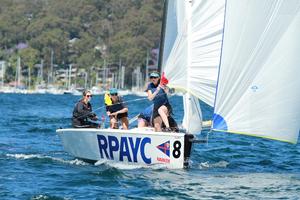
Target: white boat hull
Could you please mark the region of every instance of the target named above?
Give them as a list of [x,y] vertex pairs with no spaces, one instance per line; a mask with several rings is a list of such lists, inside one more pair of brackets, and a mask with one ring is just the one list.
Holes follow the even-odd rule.
[[92,161],[105,160],[128,163],[128,164],[147,165],[153,165],[157,164],[165,166],[168,168],[183,168],[187,165],[191,147],[191,141],[192,135],[188,135],[183,133],[174,133],[156,132],[139,129],[126,130],[108,129],[94,129],[88,128],[78,129],[71,128],[69,129],[59,129],[56,131],[59,135],[62,141],[65,150],[72,155],[78,158]]

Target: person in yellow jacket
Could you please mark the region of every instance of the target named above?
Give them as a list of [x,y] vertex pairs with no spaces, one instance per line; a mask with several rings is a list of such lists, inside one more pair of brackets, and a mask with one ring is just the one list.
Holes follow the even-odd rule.
[[118,96],[118,90],[115,88],[111,88],[108,93],[105,94],[104,99],[104,100],[106,107],[107,114],[110,118],[110,128],[117,129],[118,129],[118,122],[121,121],[122,127],[127,130],[128,128],[129,123],[128,118],[128,108],[126,104],[125,104],[120,96]]

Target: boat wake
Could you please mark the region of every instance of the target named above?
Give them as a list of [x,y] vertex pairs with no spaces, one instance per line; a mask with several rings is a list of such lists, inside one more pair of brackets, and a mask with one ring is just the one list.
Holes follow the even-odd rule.
[[127,170],[144,169],[150,169],[148,168],[155,169],[163,169],[168,168],[164,165],[160,164],[149,165],[145,166],[140,165],[130,164],[122,163],[113,161],[105,160],[100,160],[95,163],[95,166],[100,166],[105,165],[114,168],[122,170]]
[[214,168],[226,168],[229,164],[229,162],[225,161],[220,161],[216,163],[203,162],[199,164],[199,169],[203,169]]
[[[90,165],[90,163],[84,162],[85,161],[79,159],[67,160],[60,158],[53,157],[39,154],[6,154],[7,157],[24,160],[34,159],[51,160],[49,161],[59,162],[65,164],[76,165],[80,165],[84,166],[86,165]],[[149,165],[145,166],[132,164],[121,163],[107,160],[99,160],[93,165],[97,166],[101,166],[105,165],[109,167],[118,169],[123,170],[127,170],[142,169],[142,168],[149,169],[147,168],[156,169],[163,169],[167,167],[164,165],[157,164],[148,166]]]
[[78,159],[70,160],[65,160],[61,158],[57,158],[49,156],[42,155],[38,154],[6,154],[7,157],[11,157],[12,158],[25,160],[30,159],[37,159],[50,160],[56,162],[65,163],[63,164],[78,165],[88,165],[90,164]]
[[58,200],[68,200],[71,198],[63,197],[64,198],[55,196],[44,195],[40,194],[41,195],[36,195],[32,197],[31,196],[31,200],[49,200],[53,199]]

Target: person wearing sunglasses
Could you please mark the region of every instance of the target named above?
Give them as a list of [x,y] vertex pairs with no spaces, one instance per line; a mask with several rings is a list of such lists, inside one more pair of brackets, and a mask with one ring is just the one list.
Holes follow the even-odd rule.
[[73,111],[72,124],[74,128],[97,128],[100,126],[96,123],[91,121],[97,121],[98,119],[97,115],[96,114],[92,112],[92,107],[90,101],[92,97],[92,95],[90,91],[89,90],[85,90],[83,93],[83,96],[76,104]]
[[158,72],[153,72],[151,73],[150,74],[150,81],[151,81],[148,85],[147,89],[148,99],[153,102],[154,106],[153,110],[153,114],[152,119],[153,117],[155,131],[161,131],[161,119],[165,126],[167,128],[163,129],[168,132],[173,131],[170,127],[168,117],[171,112],[172,114],[172,108],[168,100],[167,94],[168,92],[168,87],[166,86],[167,82],[163,81],[162,83],[160,75]]
[[118,123],[120,120],[123,128],[123,129],[128,130],[129,123],[128,118],[128,108],[126,104],[125,104],[120,96],[118,96],[118,90],[115,88],[111,88],[104,98],[106,107],[107,114],[110,118],[110,128],[117,129],[118,129]]

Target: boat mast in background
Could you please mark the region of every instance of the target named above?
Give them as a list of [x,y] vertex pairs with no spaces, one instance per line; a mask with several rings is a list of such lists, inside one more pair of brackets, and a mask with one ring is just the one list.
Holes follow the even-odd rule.
[[17,62],[16,72],[15,81],[15,88],[16,90],[19,86],[20,88],[21,82],[21,59],[22,58],[18,57]]
[[1,76],[2,81],[1,82],[1,89],[5,88],[4,87],[4,83],[5,69],[5,61],[0,61]]

